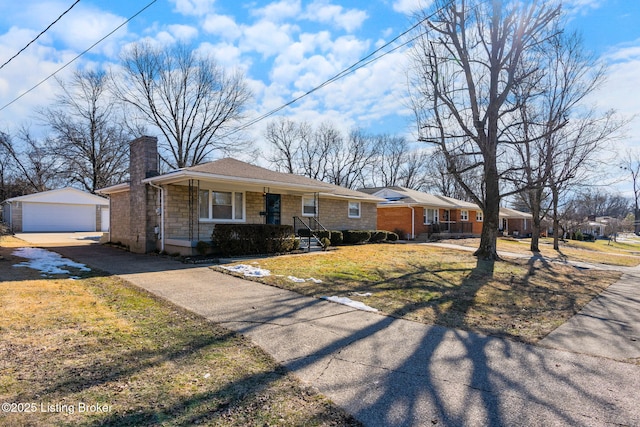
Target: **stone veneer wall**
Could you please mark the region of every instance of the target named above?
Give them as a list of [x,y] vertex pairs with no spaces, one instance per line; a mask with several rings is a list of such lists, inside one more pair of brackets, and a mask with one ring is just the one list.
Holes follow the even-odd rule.
[[[371,230],[376,229],[376,214],[377,208],[375,203],[361,202],[361,218],[348,218],[348,200],[320,199],[319,213],[319,220],[326,228],[335,230],[352,229],[362,229]],[[189,236],[189,208],[188,187],[180,185],[169,185],[164,187],[166,200],[165,209],[165,239],[187,240]],[[265,217],[259,214],[265,210],[263,193],[247,191],[245,195],[245,212],[247,224],[260,224],[265,223]],[[293,225],[293,216],[302,217],[302,196],[282,194],[281,199],[281,224]],[[209,241],[216,223],[200,221],[194,225],[194,241],[200,240]]]
[[360,218],[348,218],[348,200],[327,199],[321,198],[319,202],[319,222],[326,228],[332,230],[375,230],[377,225],[377,203],[365,202],[360,202]]
[[130,243],[130,202],[129,191],[116,193],[110,195],[110,241],[114,243],[119,243],[129,247]]
[[144,179],[158,174],[157,145],[157,138],[144,136],[133,140],[130,145],[130,237],[129,247],[132,252],[143,253],[150,252],[157,249],[158,240],[153,228],[159,225],[159,218],[156,212],[157,202],[157,190],[141,182]]

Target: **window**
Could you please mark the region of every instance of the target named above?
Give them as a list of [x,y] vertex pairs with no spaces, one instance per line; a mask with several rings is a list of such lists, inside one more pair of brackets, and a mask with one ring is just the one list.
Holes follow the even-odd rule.
[[349,202],[349,218],[360,218],[360,202]]
[[438,209],[432,209],[424,208],[423,213],[423,221],[425,225],[433,224],[438,223],[439,218],[438,217]]
[[460,220],[463,221],[468,221],[469,215],[469,214],[468,210],[461,210],[460,215]]
[[302,197],[302,215],[305,216],[316,216],[317,213],[316,198],[312,196],[306,196]]
[[476,221],[479,222],[483,222],[483,212],[481,211],[476,211]]
[[199,197],[199,218],[205,220],[217,220],[240,221],[244,221],[244,195],[240,192],[224,192],[209,190],[200,190]]
[[348,217],[351,218],[360,218],[360,202],[349,202],[348,205]]

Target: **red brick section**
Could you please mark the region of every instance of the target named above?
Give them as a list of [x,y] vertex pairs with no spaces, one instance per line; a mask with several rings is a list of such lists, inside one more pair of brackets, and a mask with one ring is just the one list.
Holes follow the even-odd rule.
[[[398,206],[394,207],[386,207],[378,209],[377,220],[377,229],[391,231],[402,230],[404,235],[399,237],[404,238],[411,233],[412,227],[411,217],[412,215],[412,208],[404,206]],[[450,220],[457,222],[467,222],[472,224],[472,233],[478,235],[481,233],[483,222],[476,221],[476,210],[468,210],[468,221],[460,221],[461,214],[460,209],[450,209]],[[417,206],[413,208],[414,218],[414,232],[415,236],[429,231],[429,226],[424,224],[423,207]],[[444,209],[439,209],[439,218],[442,222],[444,215]]]

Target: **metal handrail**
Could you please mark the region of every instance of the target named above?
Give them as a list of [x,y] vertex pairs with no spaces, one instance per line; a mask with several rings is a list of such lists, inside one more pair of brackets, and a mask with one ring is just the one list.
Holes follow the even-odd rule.
[[[325,250],[326,248],[323,244],[321,239],[317,235],[318,231],[328,231],[325,227],[320,224],[315,217],[309,217],[309,224],[305,223],[304,220],[297,216],[293,216],[294,224],[294,232],[299,236],[299,229],[297,225],[299,223],[305,227],[303,228],[309,231],[309,233],[307,237],[308,241],[307,246],[307,251],[310,252],[311,244],[311,237],[314,237],[320,244]],[[317,227],[315,229],[310,226],[313,219]]]

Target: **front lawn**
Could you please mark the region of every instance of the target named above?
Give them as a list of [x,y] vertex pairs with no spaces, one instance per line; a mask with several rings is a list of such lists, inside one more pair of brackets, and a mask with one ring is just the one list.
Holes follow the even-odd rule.
[[72,271],[81,278],[73,280],[66,275],[44,278],[34,269],[12,267],[23,260],[12,255],[15,247],[25,245],[14,238],[0,236],[0,402],[6,403],[0,413],[0,425],[24,426],[83,425],[133,426],[150,425],[158,426],[193,425],[240,426],[359,425],[354,419],[313,390],[303,385],[260,349],[241,336],[150,295],[115,277],[102,276],[94,272]]
[[[372,244],[340,247],[332,251],[307,254],[263,258],[251,261],[252,265],[269,270],[271,275],[260,278],[262,282],[314,297],[331,296],[347,297],[364,303],[389,315],[421,322],[475,331],[486,334],[506,337],[530,343],[537,342],[576,313],[595,296],[619,278],[619,273],[586,270],[544,261],[508,260],[492,263],[480,263],[468,252],[411,244]],[[307,281],[301,282],[292,280],[289,276]]]
[[[540,254],[551,259],[580,261],[590,263],[598,263],[619,266],[633,267],[640,264],[640,243],[631,242],[616,242],[605,240],[598,240],[591,242],[569,240],[560,242],[560,251],[553,250],[553,238],[541,238],[539,244]],[[498,239],[497,244],[498,251],[512,252],[526,254],[531,254],[529,238],[516,239],[508,237]],[[445,242],[477,248],[479,243],[479,239],[453,239],[441,241]]]

